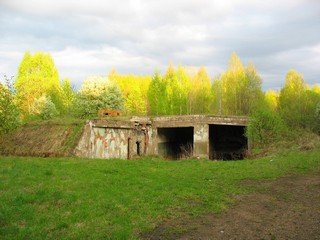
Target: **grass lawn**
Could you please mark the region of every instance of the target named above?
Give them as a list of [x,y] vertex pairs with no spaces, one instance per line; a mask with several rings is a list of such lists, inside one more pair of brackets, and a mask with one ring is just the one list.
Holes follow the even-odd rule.
[[320,149],[307,152],[284,152],[276,156],[258,160],[219,162],[203,160],[166,161],[151,157],[141,160],[128,161],[124,160],[108,160],[61,158],[0,157],[0,239],[138,239],[139,235],[149,231],[166,219],[172,219],[186,216],[195,216],[207,212],[224,210],[230,203],[230,196],[249,190],[241,185],[241,181],[247,179],[273,179],[294,172],[304,173],[320,167]]

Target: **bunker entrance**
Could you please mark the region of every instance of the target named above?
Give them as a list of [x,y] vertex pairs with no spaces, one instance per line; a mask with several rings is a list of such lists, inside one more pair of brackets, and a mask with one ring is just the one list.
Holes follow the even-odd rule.
[[247,150],[248,143],[247,139],[244,134],[245,134],[245,126],[217,125],[209,125],[209,159],[226,160],[240,160],[244,158]]
[[193,139],[194,131],[193,127],[182,127],[178,128],[157,128],[158,134],[158,152],[161,156],[172,159],[179,159],[191,157],[193,154],[193,144],[194,140]]

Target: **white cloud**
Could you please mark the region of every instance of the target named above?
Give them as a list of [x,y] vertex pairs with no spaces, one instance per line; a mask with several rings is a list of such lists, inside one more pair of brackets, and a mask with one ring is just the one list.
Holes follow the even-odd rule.
[[[132,73],[137,74],[141,73],[145,74],[154,72],[155,66],[161,65],[161,63],[147,57],[134,55],[117,48],[108,46],[104,46],[100,48],[90,50],[86,50],[72,47],[69,47],[61,51],[53,52],[52,53],[57,68],[60,70],[60,78],[69,77],[73,83],[77,86],[89,76],[98,74],[104,76],[108,74],[112,68],[114,68],[122,70],[125,66],[128,73]],[[72,75],[68,74],[72,73]]]
[[17,70],[17,69],[19,62],[17,62],[17,59],[22,59],[23,53],[18,51],[6,51],[0,50],[1,61],[0,62],[0,79],[2,79],[4,75],[7,75],[9,77],[13,76],[16,77],[18,71]]

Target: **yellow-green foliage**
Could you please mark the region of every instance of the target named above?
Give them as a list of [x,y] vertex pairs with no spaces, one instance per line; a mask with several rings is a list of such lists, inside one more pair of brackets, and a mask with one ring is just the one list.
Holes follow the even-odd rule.
[[299,127],[308,128],[317,132],[320,132],[320,119],[318,115],[317,110],[320,104],[320,94],[316,85],[313,90],[310,90],[306,83],[302,74],[296,71],[291,69],[286,76],[286,80],[285,85],[281,90],[279,100],[279,110],[282,117],[290,127]]
[[15,104],[14,100],[14,96],[12,92],[10,92],[9,88],[0,82],[0,135],[14,129],[18,126],[20,122],[19,117],[19,112]]
[[111,82],[105,77],[97,76],[93,76],[86,80],[81,87],[76,97],[74,107],[74,113],[77,117],[88,118],[96,117],[99,109],[104,109],[109,108],[111,109],[122,110],[123,106],[123,100],[121,92],[117,84]]
[[61,96],[61,89],[59,76],[58,71],[55,66],[52,58],[49,53],[45,53],[39,52],[32,55],[28,52],[26,52],[20,65],[18,71],[18,75],[15,84],[16,95],[17,103],[23,114],[26,117],[31,114],[34,108],[34,104],[36,100],[44,96],[49,97],[50,96],[54,103],[56,108],[61,112],[63,108]]
[[[176,68],[170,63],[164,75],[157,71],[153,76],[149,75],[143,76],[130,74],[126,75],[120,74],[114,69],[106,76],[89,77],[82,85],[78,93],[74,93],[69,79],[65,79],[61,86],[58,73],[50,54],[38,53],[32,55],[27,51],[19,67],[18,76],[15,84],[16,94],[14,98],[24,117],[32,114],[42,118],[42,116],[52,116],[56,114],[73,114],[78,117],[89,118],[96,117],[98,109],[112,108],[123,111],[124,115],[174,115],[197,114],[228,115],[241,115],[254,116],[259,120],[259,112],[262,118],[273,115],[280,117],[289,127],[307,128],[320,134],[320,88],[316,85],[310,88],[306,83],[302,75],[294,70],[289,71],[285,80],[285,85],[279,92],[268,91],[265,95],[261,89],[262,80],[253,63],[244,65],[236,53],[232,53],[228,68],[214,79],[210,78],[205,67],[188,67],[180,66]],[[268,106],[268,112],[262,111],[261,104]]]

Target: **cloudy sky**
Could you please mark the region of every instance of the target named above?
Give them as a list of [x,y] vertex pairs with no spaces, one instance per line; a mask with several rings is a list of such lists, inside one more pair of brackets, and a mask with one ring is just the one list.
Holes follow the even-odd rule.
[[106,75],[113,67],[121,74],[153,74],[156,69],[164,72],[169,64],[189,66],[205,66],[212,78],[226,70],[232,52],[236,51],[245,65],[252,60],[262,77],[264,90],[271,89],[278,89],[283,86],[286,73],[292,68],[304,74],[306,82],[310,84],[320,83],[320,0],[164,0],[21,0],[0,0],[0,74],[17,76],[17,69],[25,52],[50,52],[62,78],[69,77],[76,88],[90,75]]

